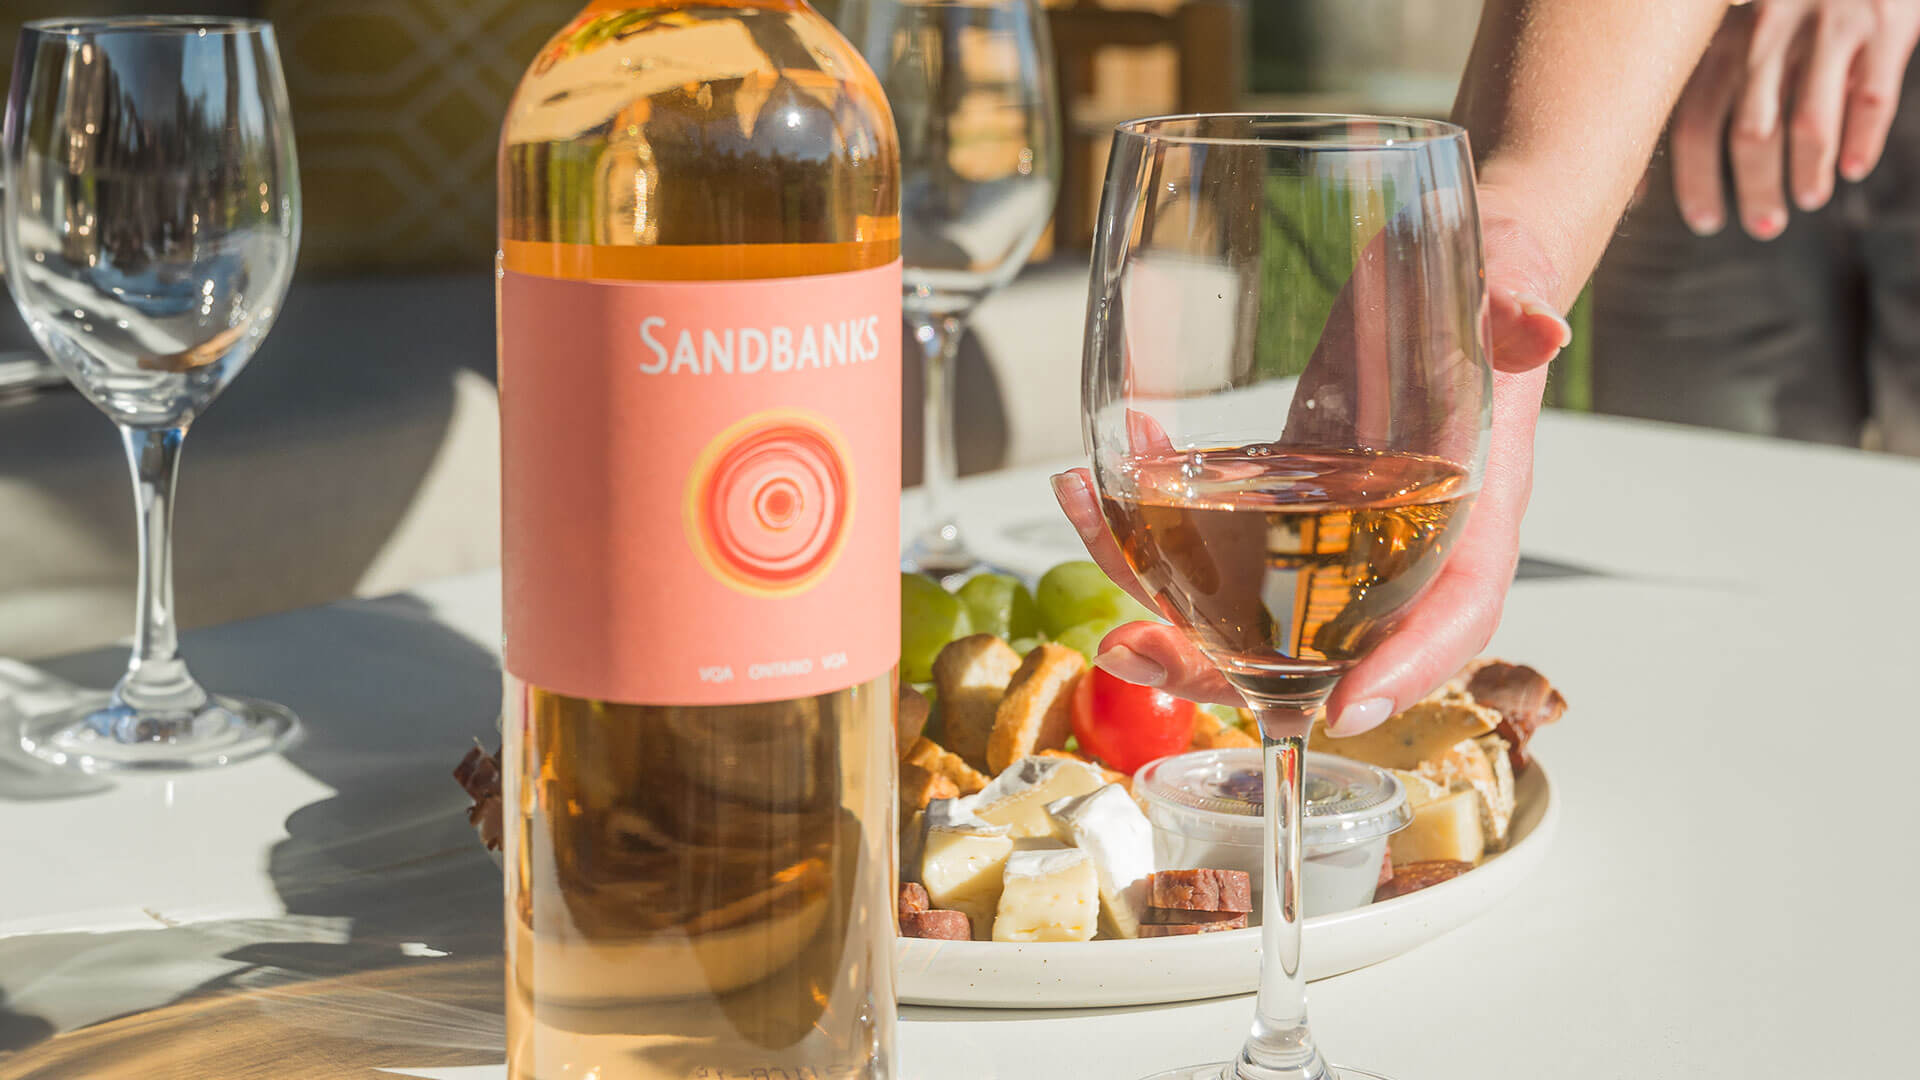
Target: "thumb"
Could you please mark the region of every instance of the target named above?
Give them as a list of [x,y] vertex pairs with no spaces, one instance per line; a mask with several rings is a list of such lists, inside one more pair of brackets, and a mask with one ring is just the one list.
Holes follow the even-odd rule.
[[1494,286],[1489,295],[1492,363],[1496,370],[1516,373],[1531,370],[1548,362],[1572,341],[1573,333],[1570,324],[1552,305],[1535,293]]
[[1481,196],[1483,246],[1488,293],[1491,363],[1498,372],[1522,373],[1544,365],[1572,341],[1572,329],[1552,298],[1569,296],[1537,230],[1526,227],[1527,217],[1516,212],[1526,201],[1506,189],[1482,187]]

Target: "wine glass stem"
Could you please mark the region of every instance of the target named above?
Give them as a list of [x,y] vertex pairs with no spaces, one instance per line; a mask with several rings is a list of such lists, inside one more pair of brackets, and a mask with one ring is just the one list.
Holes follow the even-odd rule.
[[128,669],[114,692],[122,703],[150,713],[189,712],[205,704],[207,697],[178,656],[178,637],[174,611],[171,553],[172,511],[179,453],[186,429],[121,426],[121,433],[135,489],[138,545],[137,621]]
[[1305,743],[1315,701],[1311,706],[1273,705],[1256,708],[1264,740],[1266,843],[1263,855],[1262,962],[1255,1021],[1235,1067],[1237,1080],[1321,1080],[1328,1071],[1308,1028],[1301,935],[1305,916],[1302,900],[1300,831],[1304,802]]
[[927,509],[927,522],[918,541],[921,552],[936,556],[961,556],[965,551],[951,507],[951,490],[957,475],[957,452],[954,420],[957,356],[965,325],[963,318],[956,314],[916,315],[913,335],[923,351],[924,401],[922,483]]

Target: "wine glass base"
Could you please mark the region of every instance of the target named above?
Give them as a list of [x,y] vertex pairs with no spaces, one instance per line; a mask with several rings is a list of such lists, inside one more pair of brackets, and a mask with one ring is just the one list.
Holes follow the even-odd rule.
[[[1228,1061],[1199,1066],[1184,1067],[1153,1074],[1143,1080],[1235,1080],[1233,1061]],[[1330,1064],[1326,1080],[1387,1080],[1389,1079],[1373,1072]]]
[[969,549],[956,549],[916,542],[902,555],[902,571],[930,576],[948,589],[954,589],[968,578],[980,573],[1011,573],[1004,568],[982,560]]
[[19,742],[23,750],[48,764],[89,773],[112,771],[183,771],[224,766],[283,748],[297,738],[302,726],[294,713],[282,705],[254,699],[215,695],[202,707],[188,712],[143,713],[103,692],[87,696],[68,708],[31,718],[20,729]]

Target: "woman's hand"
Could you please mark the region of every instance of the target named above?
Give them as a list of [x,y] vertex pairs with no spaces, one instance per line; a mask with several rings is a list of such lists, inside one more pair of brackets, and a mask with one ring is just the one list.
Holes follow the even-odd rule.
[[1709,236],[1725,225],[1724,163],[1730,158],[1741,223],[1756,239],[1771,240],[1784,230],[1788,222],[1787,186],[1800,210],[1817,210],[1832,197],[1836,174],[1857,182],[1869,174],[1881,157],[1900,96],[1905,71],[1920,34],[1920,4],[1912,0],[1758,0],[1729,11],[1684,90],[1671,120],[1670,146],[1676,202],[1691,230]]
[[[1569,325],[1542,297],[1556,293],[1559,282],[1541,246],[1522,226],[1504,193],[1483,187],[1480,198],[1495,373],[1491,448],[1483,485],[1458,546],[1429,590],[1404,615],[1396,630],[1341,680],[1328,701],[1329,733],[1342,736],[1368,730],[1452,676],[1484,647],[1496,626],[1518,557],[1518,528],[1530,493],[1532,442],[1548,361],[1572,339]],[[1118,677],[1203,701],[1240,705],[1241,698],[1183,633],[1169,626],[1142,622],[1121,626],[1104,637],[1096,663]],[[1087,470],[1073,469],[1054,478],[1055,495],[1095,561],[1114,580],[1150,607],[1154,603],[1127,565],[1100,512]]]

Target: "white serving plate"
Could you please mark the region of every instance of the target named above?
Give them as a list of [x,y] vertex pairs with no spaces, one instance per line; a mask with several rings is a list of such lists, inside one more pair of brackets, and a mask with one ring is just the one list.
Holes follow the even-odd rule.
[[[897,939],[898,999],[910,1004],[998,1008],[1059,1008],[1142,1005],[1200,999],[1252,992],[1258,985],[1260,930],[1250,929],[1180,938],[1025,944]],[[1306,921],[1303,957],[1309,980],[1337,975],[1396,956],[1452,930],[1492,907],[1538,866],[1549,849],[1559,816],[1555,796],[1545,769],[1537,760],[1517,782],[1510,848],[1460,877],[1409,895]]]

